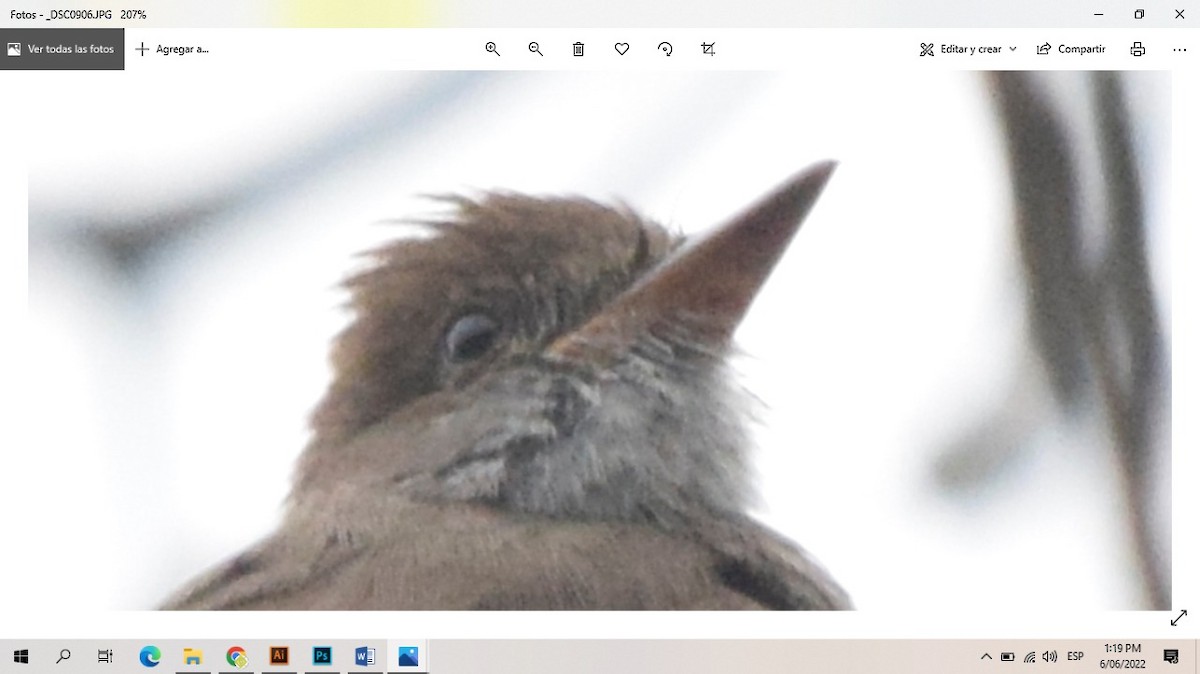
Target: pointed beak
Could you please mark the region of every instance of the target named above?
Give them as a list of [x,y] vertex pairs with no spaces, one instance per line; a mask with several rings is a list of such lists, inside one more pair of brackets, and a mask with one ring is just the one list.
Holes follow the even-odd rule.
[[547,348],[547,355],[553,359],[610,362],[647,334],[669,339],[682,334],[693,344],[709,351],[725,348],[748,308],[821,193],[837,165],[828,160],[805,169],[731,221],[687,243],[582,326],[558,338]]

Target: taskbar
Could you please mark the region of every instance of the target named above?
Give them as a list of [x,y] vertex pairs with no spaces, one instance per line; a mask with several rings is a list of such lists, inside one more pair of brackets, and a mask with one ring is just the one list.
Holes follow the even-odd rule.
[[198,640],[0,640],[0,672],[79,674],[153,671],[183,674],[314,674],[432,672],[439,674],[515,673],[528,674],[615,672],[635,674],[657,672],[778,674],[809,671],[848,674],[954,672],[962,674],[1066,674],[1120,670],[1197,674],[1197,640],[1079,639],[936,640],[766,639],[743,640],[701,639],[549,639],[412,639],[314,640],[308,639]]

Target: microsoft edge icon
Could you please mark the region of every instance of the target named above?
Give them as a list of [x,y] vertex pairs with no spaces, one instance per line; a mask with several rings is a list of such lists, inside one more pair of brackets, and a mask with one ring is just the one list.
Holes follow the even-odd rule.
[[154,667],[159,664],[161,657],[161,652],[158,647],[151,645],[143,648],[140,652],[139,658],[142,665],[146,667]]
[[398,666],[403,667],[419,667],[418,647],[408,646],[403,646],[399,648],[398,659]]

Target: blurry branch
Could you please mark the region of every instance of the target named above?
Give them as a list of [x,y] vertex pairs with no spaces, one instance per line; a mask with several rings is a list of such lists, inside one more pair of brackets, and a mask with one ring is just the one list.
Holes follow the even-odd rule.
[[1097,371],[1106,414],[1114,436],[1145,588],[1154,609],[1170,608],[1170,572],[1154,556],[1151,485],[1155,444],[1151,421],[1156,412],[1166,410],[1169,385],[1158,313],[1155,305],[1146,250],[1145,221],[1141,185],[1136,168],[1128,113],[1118,74],[1109,72],[1093,73],[1094,105],[1097,115],[1108,234],[1107,245],[1090,286],[1096,296],[1086,305],[1090,355]]
[[[1019,251],[1026,285],[1030,338],[1052,392],[1057,412],[1048,418],[1095,413],[1114,443],[1139,573],[1148,604],[1156,610],[1170,607],[1169,554],[1156,555],[1152,473],[1156,463],[1169,463],[1169,453],[1155,437],[1152,421],[1165,413],[1167,392],[1162,336],[1149,276],[1142,191],[1136,168],[1127,113],[1118,75],[1110,73],[1093,73],[1087,83],[1092,94],[1095,128],[1079,137],[1098,144],[1099,167],[1088,167],[1079,160],[1085,154],[1073,145],[1066,117],[1037,73],[989,73],[988,78],[1007,145]],[[980,429],[1003,429],[1003,438],[987,439],[978,428],[954,444],[959,454],[942,458],[942,468],[979,474],[997,466],[1016,443],[1028,439],[1029,431],[1005,427],[1015,416],[1001,408]],[[1101,195],[1091,203],[1081,175],[1098,174]],[[1085,213],[1102,213],[1098,222],[1091,223]],[[1018,381],[1014,392],[1030,391]],[[1025,418],[1048,419],[1035,414]]]

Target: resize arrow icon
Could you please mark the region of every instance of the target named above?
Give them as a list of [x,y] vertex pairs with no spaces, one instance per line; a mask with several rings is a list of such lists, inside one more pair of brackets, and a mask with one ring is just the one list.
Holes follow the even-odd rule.
[[1171,626],[1177,626],[1177,624],[1183,617],[1187,615],[1187,609],[1181,611],[1180,615],[1176,618],[1170,621]]

